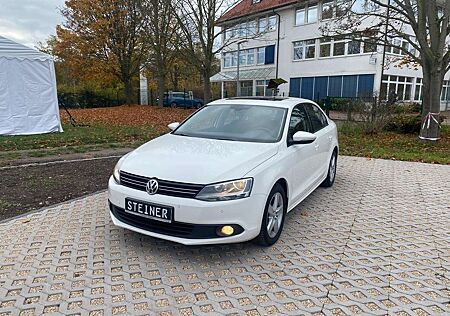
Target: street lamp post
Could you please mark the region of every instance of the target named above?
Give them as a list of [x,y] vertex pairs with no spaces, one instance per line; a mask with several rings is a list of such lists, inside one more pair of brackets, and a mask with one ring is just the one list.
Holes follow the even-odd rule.
[[247,42],[247,40],[243,40],[238,42],[237,43],[237,65],[236,84],[236,96],[239,97],[241,96],[241,91],[240,80],[239,75],[240,77],[240,45],[246,42]]

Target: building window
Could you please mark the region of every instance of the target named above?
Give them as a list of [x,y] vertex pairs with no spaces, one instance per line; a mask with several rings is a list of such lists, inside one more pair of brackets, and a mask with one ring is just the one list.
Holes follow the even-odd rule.
[[414,100],[417,101],[421,101],[422,99],[422,91],[423,85],[422,80],[421,78],[417,78],[416,81],[415,91]]
[[[260,65],[265,63],[266,51],[266,47],[255,48],[245,49],[240,51],[240,55],[239,66],[252,66],[256,64]],[[237,50],[232,52],[227,52],[223,54],[223,68],[237,67]]]
[[267,89],[268,83],[269,85],[269,80],[256,80],[256,96],[272,96],[273,94],[272,89]]
[[276,15],[273,15],[269,16],[265,16],[258,19],[258,32],[260,33],[264,33],[268,31],[272,31],[276,30],[277,26],[277,19]]
[[252,96],[253,94],[253,81],[242,81],[240,82],[241,88],[241,96]]
[[250,66],[255,64],[255,49],[252,48],[252,49],[241,50],[240,53],[240,58],[239,65],[242,66]]
[[248,22],[248,36],[252,37],[256,35],[257,35],[257,24],[256,20],[251,20],[253,21]]
[[307,23],[314,23],[318,21],[318,7],[317,5],[315,6],[309,6],[307,12],[308,12],[307,19]]
[[318,1],[315,1],[310,3],[306,6],[301,7],[296,10],[295,23],[295,25],[302,25],[310,23],[314,23],[318,21]]
[[443,85],[441,96],[441,100],[443,101],[447,101],[450,100],[450,89],[449,80],[444,80]]
[[247,65],[254,65],[255,63],[255,49],[248,49],[247,52]]
[[333,18],[334,4],[335,1],[333,0],[324,0],[322,4],[322,10],[321,19],[324,20],[332,19]]
[[358,55],[364,53],[369,53],[376,52],[377,47],[377,43],[371,42],[363,43],[366,39],[355,39],[351,40],[347,39],[343,36],[333,38],[326,37],[320,39],[320,46],[319,57],[326,57],[350,55]]
[[227,40],[233,38],[237,38],[241,37],[245,38],[248,37],[253,37],[256,35],[259,30],[259,24],[261,21],[265,21],[266,25],[263,25],[264,29],[264,32],[267,28],[267,18],[264,19],[260,19],[259,21],[253,20],[235,25],[227,28],[224,32],[224,40]]
[[301,25],[306,24],[306,13],[305,15],[306,9],[302,8],[303,9],[298,9],[296,10],[295,25]]
[[350,40],[352,41],[348,42],[347,53],[349,55],[353,55],[362,53],[361,52],[361,41],[359,40]]
[[332,39],[330,38],[321,38],[320,41],[320,50],[319,57],[330,57],[331,55],[331,51]]
[[257,48],[257,64],[260,65],[265,63],[265,47],[259,47],[261,48]]
[[383,76],[382,81],[382,85],[380,93],[380,98],[386,100],[390,100],[394,99],[400,101],[406,100],[407,101],[412,99],[413,78],[409,77],[397,76]]
[[262,17],[264,18],[259,18],[258,23],[258,31],[259,33],[263,33],[266,32],[268,23],[266,17]]
[[[386,53],[389,53],[403,56],[407,54],[406,51],[410,52],[410,54],[415,55],[416,55],[416,51],[414,47],[415,46],[412,46],[408,40],[401,38],[394,38],[389,41],[393,44],[389,46],[388,45]],[[415,38],[411,36],[410,40],[415,42]]]
[[226,68],[232,67],[231,66],[231,54],[229,53],[224,53],[223,63],[223,67]]
[[377,51],[377,45],[376,40],[372,39],[366,39],[363,45],[364,47],[363,53],[372,53]]
[[299,41],[297,41],[293,43],[294,51],[294,60],[312,59],[315,58],[316,42],[315,38],[311,40]]
[[256,4],[261,2],[261,0],[252,0],[252,4]]
[[346,42],[345,38],[341,37],[338,37],[334,39],[333,44],[333,56],[341,56],[345,55],[345,50]]
[[237,65],[238,60],[237,51],[231,53],[232,57],[232,60],[231,65],[232,67],[236,67]]
[[241,50],[239,53],[239,65],[242,66],[246,66],[247,64],[247,55],[246,50]]
[[363,74],[361,75],[333,76],[307,77],[290,78],[289,89],[289,96],[296,97],[300,97],[319,101],[323,100],[327,97],[359,97],[371,99],[373,94],[375,74]]
[[339,18],[345,15],[349,12],[350,7],[352,3],[352,0],[336,0],[336,4],[335,7],[336,11],[335,13],[335,17]]
[[273,16],[269,16],[268,19],[268,31],[272,31],[276,30],[277,26],[277,18],[274,14]]

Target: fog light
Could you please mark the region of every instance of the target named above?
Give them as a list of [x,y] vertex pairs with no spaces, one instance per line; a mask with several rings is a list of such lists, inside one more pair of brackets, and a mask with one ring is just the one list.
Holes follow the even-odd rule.
[[220,233],[224,236],[229,236],[233,234],[234,232],[234,228],[231,226],[227,225],[222,227],[221,226]]

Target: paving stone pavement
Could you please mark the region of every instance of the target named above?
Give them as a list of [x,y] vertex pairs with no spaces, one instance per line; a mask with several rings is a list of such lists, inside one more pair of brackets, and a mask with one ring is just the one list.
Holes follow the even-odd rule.
[[330,189],[320,188],[288,215],[284,231],[278,243],[270,248],[261,248],[251,243],[190,247],[159,240],[113,226],[109,218],[105,191],[0,224],[0,315],[38,315],[49,313],[56,315],[135,315],[216,315],[347,315],[351,314],[378,315],[450,315],[450,166],[345,157],[340,157],[336,185]]

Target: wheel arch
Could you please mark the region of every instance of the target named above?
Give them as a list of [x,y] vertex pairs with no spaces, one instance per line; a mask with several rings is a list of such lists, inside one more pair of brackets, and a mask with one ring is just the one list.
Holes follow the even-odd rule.
[[286,194],[286,197],[289,202],[289,187],[286,179],[284,178],[280,178],[274,183],[274,187],[276,184],[280,184],[283,188]]
[[338,146],[335,146],[332,152],[334,153],[335,151],[337,155],[339,154],[339,150]]

